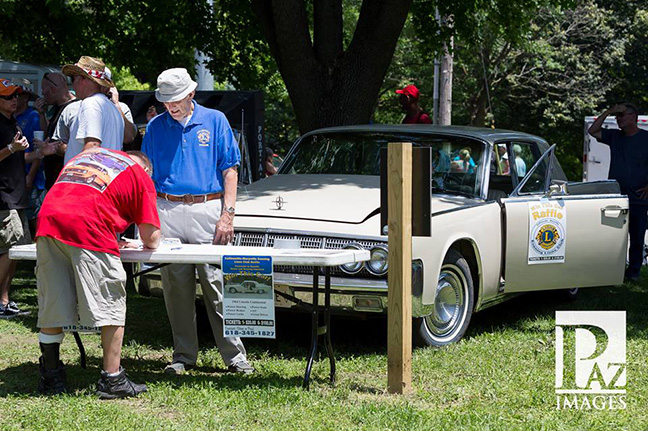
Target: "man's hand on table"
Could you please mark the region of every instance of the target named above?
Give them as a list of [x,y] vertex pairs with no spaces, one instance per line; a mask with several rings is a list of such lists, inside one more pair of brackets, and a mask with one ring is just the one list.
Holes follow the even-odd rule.
[[216,225],[216,230],[214,234],[213,243],[215,245],[227,245],[232,241],[234,236],[233,219],[234,216],[226,212],[223,212]]

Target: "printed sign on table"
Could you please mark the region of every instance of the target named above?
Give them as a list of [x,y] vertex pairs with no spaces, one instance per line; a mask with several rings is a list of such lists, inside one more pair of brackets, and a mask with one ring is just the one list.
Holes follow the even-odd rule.
[[529,238],[528,263],[531,264],[564,263],[565,259],[566,239],[567,214],[564,201],[560,200],[556,201],[542,200],[541,202],[529,202]]
[[222,264],[224,284],[223,291],[223,302],[224,336],[231,337],[275,338],[275,318],[272,257],[268,256],[223,256]]

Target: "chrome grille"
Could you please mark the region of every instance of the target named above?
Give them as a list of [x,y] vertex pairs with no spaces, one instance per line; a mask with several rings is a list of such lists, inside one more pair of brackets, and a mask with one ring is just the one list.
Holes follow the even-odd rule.
[[[356,240],[345,238],[333,238],[329,237],[274,233],[245,232],[240,231],[236,233],[235,245],[255,247],[267,246],[272,247],[276,239],[296,239],[300,240],[302,248],[316,249],[320,248],[327,249],[340,249],[350,242],[354,242],[360,245],[366,249],[370,249],[377,244],[385,244],[385,242],[375,241]],[[289,273],[311,274],[314,269],[310,266],[291,266],[277,265],[273,268],[278,272]],[[331,267],[331,276],[340,277],[381,278],[386,278],[386,276],[378,277],[370,273],[364,268],[359,273],[352,276],[344,273],[337,267]]]

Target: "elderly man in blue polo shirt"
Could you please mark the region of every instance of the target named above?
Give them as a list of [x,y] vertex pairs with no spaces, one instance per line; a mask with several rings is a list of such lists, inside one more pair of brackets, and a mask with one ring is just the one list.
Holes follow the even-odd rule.
[[[193,100],[197,85],[183,67],[162,71],[157,80],[156,98],[165,105],[166,112],[157,116],[148,123],[142,149],[153,163],[153,178],[157,192],[162,234],[168,238],[179,238],[183,243],[214,244],[229,244],[232,239],[238,176],[237,167],[240,163],[240,153],[227,119],[222,112],[201,106]],[[222,274],[217,268],[207,265],[173,264],[162,269],[162,279],[165,302],[173,333],[174,346],[173,361],[164,369],[167,374],[182,374],[196,364],[198,352],[195,306],[196,270],[200,281],[209,319],[218,348],[230,372],[251,373],[255,370],[247,361],[245,348],[239,338],[224,337],[222,314]]]

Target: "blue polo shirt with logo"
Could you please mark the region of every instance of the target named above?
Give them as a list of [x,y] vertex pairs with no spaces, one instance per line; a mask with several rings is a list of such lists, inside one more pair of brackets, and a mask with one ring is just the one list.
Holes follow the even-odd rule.
[[196,195],[223,192],[223,180],[222,171],[240,164],[240,154],[236,140],[225,116],[222,112],[204,107],[194,101],[194,110],[188,124],[184,126],[172,118],[168,112],[159,115],[148,123],[141,150],[151,159],[153,167],[153,180],[157,191],[177,195],[191,194]]

